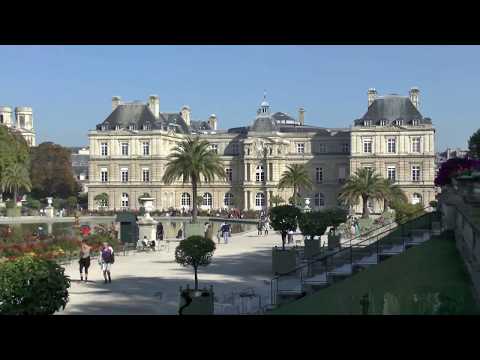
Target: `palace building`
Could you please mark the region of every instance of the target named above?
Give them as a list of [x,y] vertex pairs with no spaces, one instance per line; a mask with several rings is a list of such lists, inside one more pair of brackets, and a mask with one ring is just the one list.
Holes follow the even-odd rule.
[[[89,175],[89,210],[96,210],[100,207],[111,210],[136,209],[140,207],[138,199],[144,192],[155,198],[155,206],[158,210],[191,208],[192,202],[191,185],[180,180],[170,185],[165,185],[162,180],[168,156],[177,143],[189,136],[198,136],[209,141],[212,149],[220,155],[227,174],[227,179],[216,179],[210,183],[202,182],[197,192],[202,199],[202,209],[238,208],[244,210],[259,210],[269,206],[271,197],[279,194],[286,202],[293,195],[293,189],[278,190],[278,183],[288,164],[298,163],[305,164],[310,172],[314,187],[310,192],[302,191],[302,197],[311,197],[311,206],[315,209],[338,206],[338,194],[349,175],[360,167],[369,167],[376,170],[381,176],[391,178],[403,188],[411,202],[426,205],[435,198],[434,173],[434,131],[431,120],[423,117],[419,111],[419,90],[413,87],[408,96],[391,95],[379,96],[373,88],[368,91],[368,109],[364,116],[347,128],[324,128],[305,123],[305,110],[300,108],[296,118],[282,112],[273,112],[265,98],[248,126],[220,130],[217,117],[213,114],[205,121],[193,121],[189,107],[185,106],[178,112],[161,112],[159,96],[150,96],[147,103],[137,102],[125,103],[118,97],[112,98],[112,113],[96,129],[89,132],[90,148]],[[108,193],[108,203],[97,204],[93,199],[100,193]],[[374,212],[381,212],[383,203],[373,202],[369,205]],[[361,203],[356,210],[361,211]]]
[[33,127],[33,112],[31,107],[16,107],[14,113],[12,112],[12,108],[8,106],[0,106],[0,124],[8,127],[13,128],[17,131],[24,137],[26,141],[29,146],[35,146],[35,131]]

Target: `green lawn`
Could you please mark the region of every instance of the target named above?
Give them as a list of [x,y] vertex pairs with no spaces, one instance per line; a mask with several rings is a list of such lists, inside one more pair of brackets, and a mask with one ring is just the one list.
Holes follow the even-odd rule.
[[471,280],[464,267],[463,262],[455,246],[453,235],[444,234],[421,245],[412,248],[402,254],[391,258],[375,266],[369,268],[345,280],[304,298],[282,306],[274,310],[271,314],[362,314],[362,307],[359,302],[366,293],[369,297],[369,314],[480,314],[480,309],[474,299],[471,286]]

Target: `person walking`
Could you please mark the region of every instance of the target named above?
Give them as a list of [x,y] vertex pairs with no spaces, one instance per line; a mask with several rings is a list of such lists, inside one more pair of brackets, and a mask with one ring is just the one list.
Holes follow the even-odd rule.
[[80,281],[83,281],[83,270],[85,270],[85,282],[88,282],[88,271],[90,264],[90,254],[91,248],[87,243],[85,239],[81,241],[80,257],[79,261],[80,269]]
[[263,222],[259,221],[257,227],[258,231],[257,235],[262,235],[262,227],[263,229],[262,223]]
[[[101,265],[105,282],[106,284],[107,282],[111,283],[111,266],[114,262],[114,252],[112,247],[106,242],[105,242],[101,251],[99,258],[99,264]],[[108,275],[108,280],[107,278]]]
[[226,244],[228,244],[228,238],[229,234],[228,225],[225,223],[223,223],[222,228],[222,233],[225,245]]
[[269,224],[268,217],[265,221],[264,226],[264,235],[268,235],[269,228]]

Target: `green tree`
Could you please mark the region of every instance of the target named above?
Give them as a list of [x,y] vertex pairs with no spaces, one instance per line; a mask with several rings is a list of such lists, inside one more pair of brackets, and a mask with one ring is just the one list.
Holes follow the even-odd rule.
[[283,173],[278,185],[278,188],[281,189],[292,187],[293,189],[293,197],[300,196],[300,190],[302,189],[307,190],[311,189],[313,185],[305,165],[299,164],[294,164],[290,165],[287,165],[287,170]]
[[49,142],[45,142],[36,147],[31,149],[31,168],[32,192],[36,198],[44,198],[50,196],[62,198],[67,198],[70,196],[77,196],[80,190],[80,186],[75,179],[71,163],[71,153],[68,149],[56,144]]
[[282,249],[285,250],[285,245],[286,237],[289,231],[295,231],[297,227],[298,219],[301,214],[300,210],[296,206],[288,205],[282,205],[271,209],[269,214],[272,228],[277,231],[280,231],[282,238]]
[[94,198],[94,200],[99,208],[103,208],[104,206],[108,206],[109,197],[107,193],[103,193],[96,195]]
[[16,163],[11,166],[4,171],[2,177],[0,181],[2,192],[8,191],[13,193],[13,198],[15,205],[18,198],[18,193],[22,190],[31,191],[31,184],[29,176],[28,171],[24,164]]
[[71,196],[66,199],[66,204],[68,208],[68,209],[72,210],[76,209],[77,205],[78,205],[78,201],[76,197],[75,196]]
[[0,314],[5,315],[50,315],[63,308],[64,310],[69,298],[68,289],[70,286],[70,279],[64,275],[64,268],[52,261],[30,256],[23,256],[6,262],[0,263]]
[[326,220],[325,219],[327,226],[332,226],[335,234],[335,232],[337,227],[341,224],[346,222],[348,213],[345,209],[339,208],[331,208],[329,209],[323,210],[322,213]]
[[382,179],[382,186],[383,184],[382,191],[381,189],[384,204],[383,207],[383,211],[386,212],[393,202],[408,202],[407,197],[399,185],[396,185],[392,180],[388,179]]
[[480,159],[480,129],[479,129],[469,138],[468,142],[469,150],[470,155],[475,158]]
[[192,186],[192,222],[197,222],[197,195],[198,184],[205,178],[207,182],[213,181],[215,176],[223,179],[227,176],[219,156],[210,149],[210,143],[205,140],[201,140],[197,137],[193,138],[188,138],[177,145],[169,156],[167,166],[163,178],[164,184],[171,184],[180,177],[184,183],[190,181]]
[[324,234],[328,225],[327,224],[327,218],[324,212],[320,211],[316,211],[314,212],[310,212],[301,214],[298,218],[298,225],[303,235],[308,236],[313,240],[315,236],[320,236]]
[[368,168],[360,168],[349,178],[343,187],[339,195],[339,199],[349,206],[358,204],[359,198],[361,198],[363,207],[362,218],[369,218],[368,199],[383,199],[383,189],[382,178],[372,170]]
[[1,125],[0,126],[0,182],[4,172],[15,164],[23,164],[27,168],[29,168],[30,160],[28,145],[22,135],[14,129]]
[[195,290],[198,290],[198,266],[206,266],[211,263],[211,259],[216,248],[215,243],[210,239],[200,236],[191,236],[180,242],[175,251],[175,261],[183,266],[192,266],[194,270],[195,280]]
[[271,207],[276,206],[274,207],[279,206],[279,204],[285,203],[285,200],[279,195],[273,195],[270,199],[270,205]]

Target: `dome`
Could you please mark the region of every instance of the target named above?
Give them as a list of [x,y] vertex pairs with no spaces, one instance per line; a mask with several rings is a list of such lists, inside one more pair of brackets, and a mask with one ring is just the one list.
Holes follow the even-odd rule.
[[262,100],[261,106],[264,107],[268,107],[269,105],[269,104],[265,99],[263,102]]

